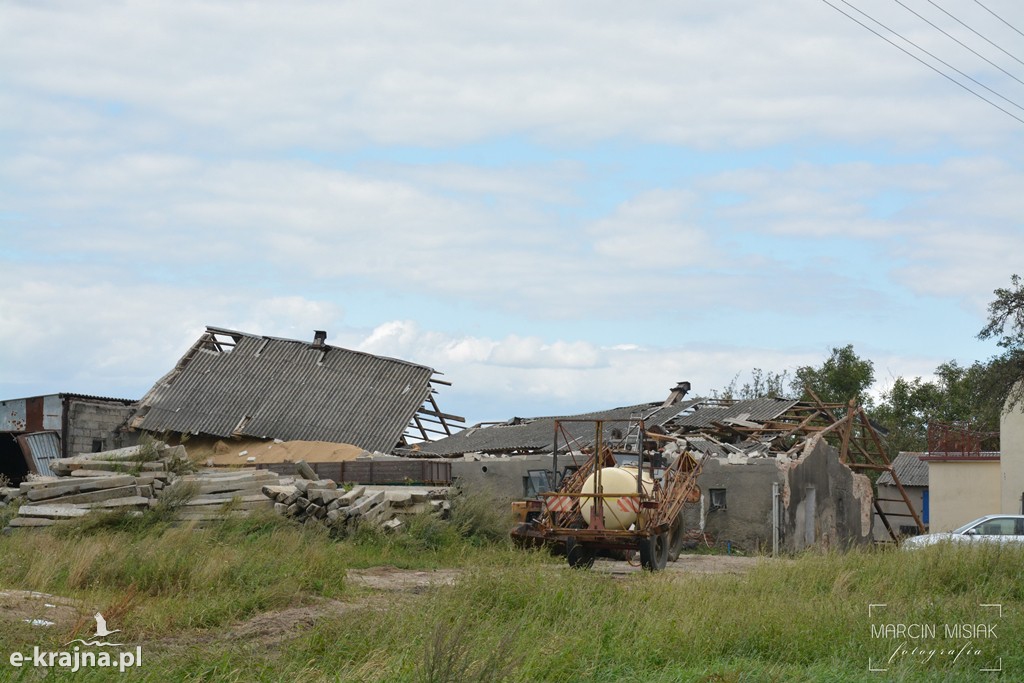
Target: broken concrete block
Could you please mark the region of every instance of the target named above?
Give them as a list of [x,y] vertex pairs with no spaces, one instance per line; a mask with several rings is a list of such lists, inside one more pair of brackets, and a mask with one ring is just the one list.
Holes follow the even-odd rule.
[[379,504],[384,500],[385,494],[383,491],[378,491],[374,492],[370,492],[355,502],[349,509],[350,516],[361,515],[368,511],[374,506]]
[[342,506],[350,505],[363,496],[366,491],[366,487],[362,486],[357,486],[339,497],[339,504]]
[[319,491],[319,496],[323,504],[327,504],[339,498],[344,493],[335,489],[325,489]]
[[318,479],[318,478],[314,470],[305,461],[301,460],[295,463],[296,473],[300,475],[303,479],[313,481]]
[[407,507],[411,505],[413,501],[413,496],[409,493],[397,491],[388,491],[386,494],[386,500],[392,507],[397,508]]

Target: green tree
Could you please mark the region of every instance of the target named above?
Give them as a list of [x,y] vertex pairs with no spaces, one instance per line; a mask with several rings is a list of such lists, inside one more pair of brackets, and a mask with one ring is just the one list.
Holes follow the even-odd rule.
[[882,393],[881,399],[871,412],[871,419],[886,430],[888,443],[893,455],[901,451],[926,451],[928,424],[934,422],[958,425],[971,430],[992,432],[998,429],[1003,400],[989,391],[992,378],[991,364],[978,362],[966,367],[950,360],[935,369],[936,381],[926,381],[919,377],[912,379],[897,377],[891,388]]
[[736,374],[727,386],[720,390],[713,390],[710,398],[744,400],[768,397],[778,397],[783,396],[788,377],[788,371],[777,372],[765,371],[760,368],[753,368],[750,374],[750,380],[739,385],[740,373]]
[[1005,349],[1003,353],[990,359],[987,364],[984,389],[993,400],[997,400],[1009,410],[1024,401],[1024,382],[1020,382],[1024,374],[1024,281],[1015,273],[1011,278],[1011,287],[994,289],[995,298],[988,306],[989,321],[977,335],[981,340],[996,339],[999,346]]
[[806,389],[812,390],[822,401],[830,403],[846,403],[852,398],[862,405],[871,405],[871,400],[866,390],[874,383],[874,367],[872,361],[860,358],[850,344],[843,347],[832,347],[830,356],[819,367],[805,366],[797,368],[791,387],[795,394],[800,395],[802,400],[812,400]]
[[997,288],[994,292],[996,299],[988,305],[989,320],[985,327],[978,334],[979,339],[997,339],[999,346],[1009,349],[1017,349],[1024,348],[1024,283],[1018,275],[1014,274],[1011,278],[1011,288]]

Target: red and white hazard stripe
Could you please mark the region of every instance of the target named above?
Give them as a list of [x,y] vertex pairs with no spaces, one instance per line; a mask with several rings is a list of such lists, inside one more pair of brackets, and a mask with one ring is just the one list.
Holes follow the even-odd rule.
[[573,497],[564,496],[548,496],[545,501],[547,509],[550,512],[562,513],[571,511],[574,501]]
[[629,497],[620,497],[616,499],[616,503],[619,509],[624,512],[631,512],[635,513],[640,511],[640,502],[638,497],[631,496]]

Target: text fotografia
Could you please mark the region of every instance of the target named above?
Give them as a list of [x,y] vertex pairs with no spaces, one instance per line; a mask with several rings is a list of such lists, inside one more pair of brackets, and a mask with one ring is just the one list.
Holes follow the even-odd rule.
[[10,655],[9,662],[13,667],[32,666],[38,668],[64,669],[72,673],[89,668],[116,668],[122,673],[129,669],[142,666],[142,657],[141,646],[137,646],[134,651],[122,651],[114,653],[103,651],[83,651],[77,646],[68,651],[42,651],[36,645],[31,654],[15,652]]
[[[995,656],[993,650],[999,636],[997,623],[964,621],[955,623],[939,623],[917,622],[906,623],[884,622],[872,623],[869,629],[873,640],[888,641],[887,655],[879,659],[869,658],[869,672],[887,672],[893,666],[902,664],[938,666],[968,665],[978,671],[993,672],[1002,672],[1002,658]],[[1001,617],[1001,605],[986,606],[998,609]],[[884,608],[888,605],[872,605],[871,608]]]

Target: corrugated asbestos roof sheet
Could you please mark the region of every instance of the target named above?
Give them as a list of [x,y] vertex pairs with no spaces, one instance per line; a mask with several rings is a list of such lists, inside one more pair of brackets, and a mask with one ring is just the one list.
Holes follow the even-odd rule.
[[670,420],[669,427],[673,429],[700,429],[711,427],[713,422],[726,423],[730,420],[739,420],[759,423],[777,418],[797,404],[798,400],[775,398],[761,398],[757,399],[743,400],[727,406],[716,405],[714,400],[694,401],[695,409],[691,412]]
[[[435,370],[425,366],[336,347],[311,348],[308,342],[272,338],[209,327],[207,333],[194,345],[173,371],[159,381],[141,401],[139,416],[132,425],[149,431],[193,432],[225,437],[235,434],[254,437],[350,443],[371,451],[390,452],[431,390],[429,381]],[[218,351],[210,341],[210,334],[233,337],[236,346],[229,351]]]
[[[892,462],[892,467],[903,486],[914,486],[927,487],[929,483],[927,463],[918,459],[923,453],[901,452]],[[894,480],[889,472],[883,472],[878,478],[877,485],[894,485]]]
[[[626,435],[631,417],[643,417],[647,428],[664,423],[698,401],[685,401],[663,409],[660,403],[648,403],[589,413],[567,416],[551,416],[526,419],[517,424],[502,424],[466,429],[444,439],[421,445],[418,455],[455,456],[473,452],[492,453],[519,451],[533,451],[550,452],[554,442],[554,424],[556,419],[605,420],[604,431],[604,440],[617,441],[612,430],[617,430],[622,436]],[[595,437],[593,424],[567,422],[562,425],[572,438],[567,446],[563,437],[559,436],[559,447],[562,451],[591,444]]]

